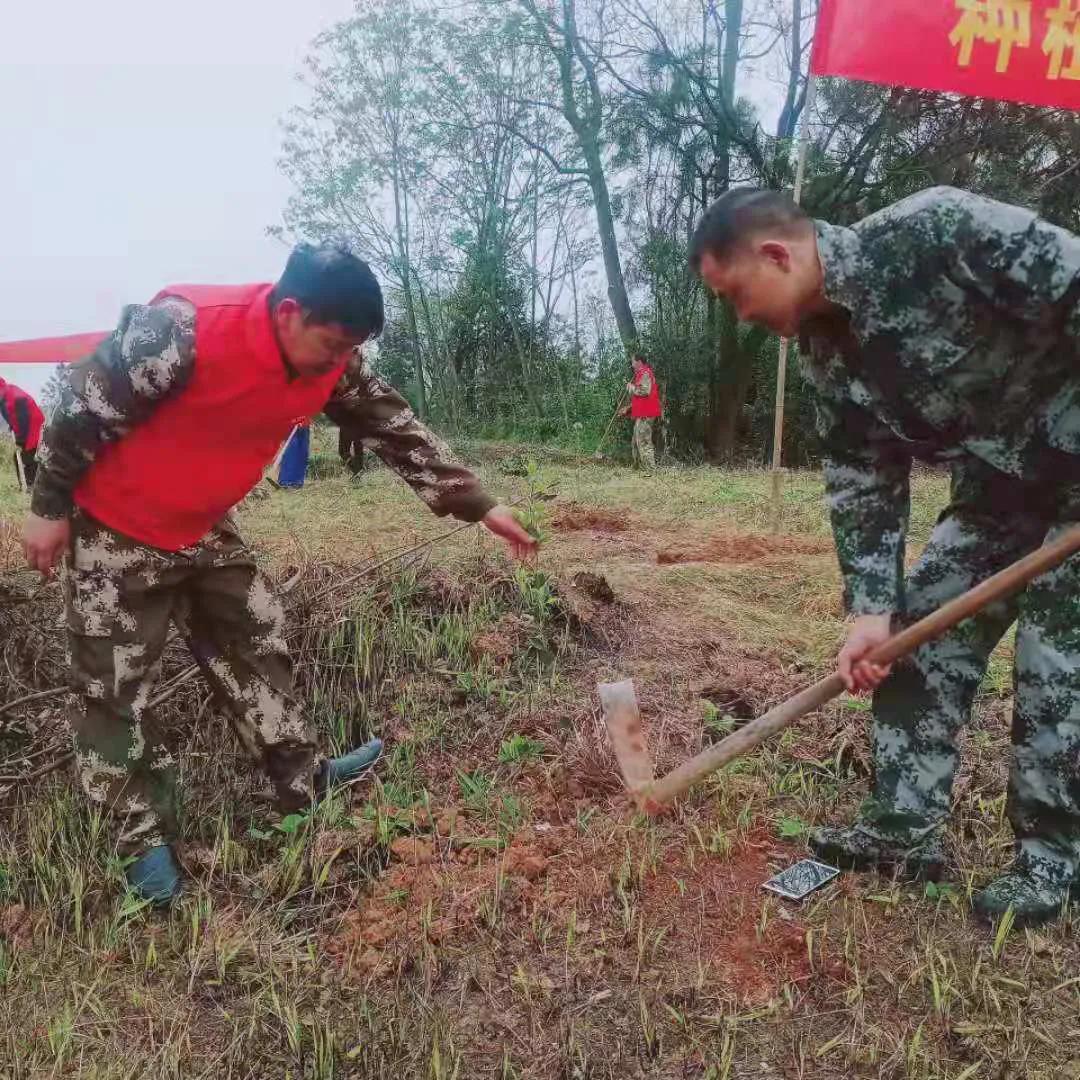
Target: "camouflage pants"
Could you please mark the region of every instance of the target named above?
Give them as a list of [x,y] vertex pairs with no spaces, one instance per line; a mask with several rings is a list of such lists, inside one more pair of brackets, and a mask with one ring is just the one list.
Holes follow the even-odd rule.
[[[1053,880],[1080,879],[1080,556],[1038,578],[1023,592],[988,609],[918,651],[879,688],[874,701],[874,794],[865,810],[865,820],[879,833],[910,839],[941,821],[949,813],[959,731],[968,719],[991,652],[1013,622],[1018,622],[1014,676],[1015,696],[1007,809],[1022,864]],[[1049,477],[1043,485],[1024,485],[970,458],[954,469],[951,503],[938,520],[928,547],[908,577],[902,622],[913,622],[1055,536],[1080,517],[1080,488],[1055,487]]]
[[646,470],[651,470],[655,468],[655,454],[653,440],[653,419],[639,418],[634,420],[632,442],[632,452],[635,465]]
[[284,610],[229,521],[222,522],[194,547],[173,553],[144,546],[77,512],[73,519],[73,540],[65,576],[65,597],[74,697],[69,713],[80,780],[91,801],[113,816],[120,853],[133,854],[174,839],[176,832],[176,764],[149,705],[171,622],[176,622],[217,697],[227,705],[236,734],[247,752],[266,768],[283,809],[297,810],[311,801],[315,743],[292,693],[292,669],[282,634]]

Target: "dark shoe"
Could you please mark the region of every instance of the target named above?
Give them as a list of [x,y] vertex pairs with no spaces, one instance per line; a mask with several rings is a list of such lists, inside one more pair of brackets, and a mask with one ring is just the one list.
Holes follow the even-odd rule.
[[907,877],[914,880],[938,881],[944,871],[947,860],[943,839],[940,830],[934,830],[918,841],[907,843],[883,839],[858,824],[848,827],[825,827],[814,830],[809,837],[809,847],[819,859],[843,869],[853,870],[876,869],[898,869]]
[[1069,903],[1080,897],[1080,889],[1069,883],[1058,884],[1034,874],[1018,865],[1009,871],[997,877],[973,896],[973,910],[979,918],[993,922],[999,920],[1010,908],[1014,914],[1014,926],[1021,928],[1041,925],[1058,917]]
[[156,907],[166,907],[181,894],[182,882],[181,873],[170,846],[162,845],[148,850],[126,868],[126,877],[133,892]]
[[380,739],[374,738],[369,742],[340,757],[326,760],[317,775],[315,783],[316,797],[321,799],[331,790],[353,783],[365,776],[382,756],[383,744]]

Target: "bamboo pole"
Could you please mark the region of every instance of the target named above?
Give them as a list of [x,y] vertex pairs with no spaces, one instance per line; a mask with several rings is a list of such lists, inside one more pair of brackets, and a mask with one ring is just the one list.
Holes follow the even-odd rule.
[[[777,535],[781,530],[783,490],[782,450],[785,414],[786,374],[791,341],[786,337],[781,340],[777,370],[772,465],[772,532]],[[797,206],[801,203],[809,145],[809,130],[810,116],[816,99],[817,79],[810,75],[801,124],[793,199]]]

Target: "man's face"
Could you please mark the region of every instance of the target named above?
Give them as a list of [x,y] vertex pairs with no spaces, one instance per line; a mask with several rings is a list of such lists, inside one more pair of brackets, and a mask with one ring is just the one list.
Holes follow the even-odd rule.
[[740,321],[758,324],[781,336],[794,336],[807,312],[808,302],[820,291],[816,270],[801,251],[778,241],[764,241],[755,243],[721,260],[707,251],[701,258],[700,274],[707,287],[731,303]]
[[295,301],[286,299],[280,303],[275,313],[278,337],[288,362],[301,377],[317,377],[328,373],[348,359],[350,355],[366,339],[348,333],[339,323],[320,324],[305,321],[303,309]]

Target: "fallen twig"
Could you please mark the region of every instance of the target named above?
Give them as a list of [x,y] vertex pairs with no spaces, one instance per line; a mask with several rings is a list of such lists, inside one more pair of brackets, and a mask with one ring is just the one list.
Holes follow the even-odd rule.
[[68,692],[69,687],[63,686],[33,693],[13,700],[0,705],[0,715],[19,706],[33,701],[61,695]]
[[23,783],[33,781],[71,762],[75,756],[73,752],[68,753],[42,766],[33,772],[25,775],[8,775],[0,776],[0,783]]

